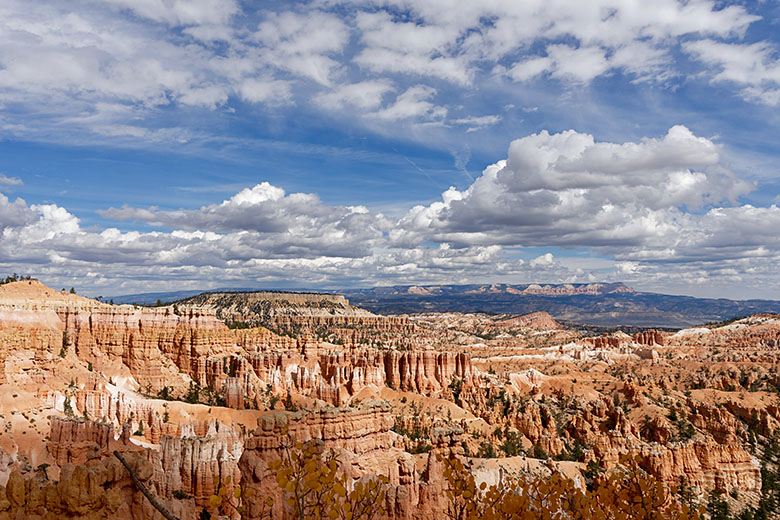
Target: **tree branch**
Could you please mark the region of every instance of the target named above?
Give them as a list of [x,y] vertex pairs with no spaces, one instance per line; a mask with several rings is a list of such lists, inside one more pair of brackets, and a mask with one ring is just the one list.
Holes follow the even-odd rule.
[[161,504],[159,502],[140,480],[135,473],[135,472],[122,456],[120,455],[118,451],[114,450],[113,454],[122,464],[128,471],[133,481],[149,501],[153,507],[159,511],[167,520],[180,520],[171,513]]

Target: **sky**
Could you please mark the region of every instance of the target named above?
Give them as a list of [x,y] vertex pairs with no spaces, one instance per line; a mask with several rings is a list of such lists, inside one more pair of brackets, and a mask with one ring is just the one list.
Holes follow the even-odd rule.
[[780,2],[564,0],[406,0],[289,2],[224,0],[3,0],[0,4],[0,274],[28,274],[55,288],[72,287],[89,296],[223,287],[332,289],[403,284],[624,282],[638,290],[709,297],[780,299]]

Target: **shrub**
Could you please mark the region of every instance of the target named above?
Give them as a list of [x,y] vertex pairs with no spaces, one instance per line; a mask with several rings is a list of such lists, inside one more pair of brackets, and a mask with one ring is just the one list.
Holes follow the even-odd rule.
[[339,469],[337,457],[333,452],[318,453],[318,444],[313,442],[306,445],[298,443],[294,446],[287,446],[281,459],[270,464],[270,468],[276,471],[276,482],[284,491],[285,503],[290,510],[292,518],[303,519],[336,518],[370,520],[384,513],[384,505],[389,480],[384,476],[361,479],[354,483],[344,472]]
[[448,483],[447,497],[449,502],[448,515],[451,520],[520,520],[543,518],[564,518],[572,520],[587,520],[599,518],[629,518],[633,520],[701,520],[703,511],[694,511],[678,503],[662,483],[643,473],[635,459],[622,459],[627,469],[597,479],[593,490],[581,490],[574,481],[555,473],[548,477],[534,477],[506,478],[501,483],[488,487],[484,482],[478,486],[474,477],[459,459],[453,458],[443,459],[445,466],[444,475]]
[[[446,482],[447,517],[452,520],[534,520],[540,518],[567,520],[619,519],[644,520],[703,520],[704,508],[696,509],[680,504],[673,488],[668,488],[642,470],[635,458],[622,457],[623,469],[614,471],[608,475],[593,471],[593,485],[583,490],[573,481],[556,472],[549,476],[505,476],[500,483],[490,486],[483,482],[478,485],[474,476],[459,457],[439,457]],[[268,464],[283,495],[284,518],[296,519],[372,520],[385,514],[384,506],[390,480],[383,476],[367,476],[355,481],[341,471],[337,457],[332,451],[324,453],[319,442],[294,443],[290,437],[280,459]],[[210,500],[211,507],[226,513],[233,511],[249,519],[241,501],[251,493],[252,489],[236,488],[229,494],[230,478],[224,484],[214,483],[218,490]],[[262,503],[263,510],[254,518],[268,518],[275,499],[268,497]]]

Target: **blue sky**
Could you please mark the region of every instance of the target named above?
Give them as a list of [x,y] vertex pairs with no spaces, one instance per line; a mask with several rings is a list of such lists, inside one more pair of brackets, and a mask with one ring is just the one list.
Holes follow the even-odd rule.
[[624,281],[641,290],[738,298],[779,298],[780,201],[780,53],[780,2],[663,1],[631,4],[614,0],[461,3],[448,0],[337,1],[252,3],[235,0],[124,0],[38,1],[6,0],[0,7],[0,271],[30,274],[54,286],[74,286],[87,295],[232,286],[332,288],[389,284]]

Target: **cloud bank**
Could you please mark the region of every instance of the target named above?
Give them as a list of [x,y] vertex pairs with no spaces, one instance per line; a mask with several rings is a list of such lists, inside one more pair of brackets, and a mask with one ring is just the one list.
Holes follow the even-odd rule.
[[[464,190],[448,188],[437,202],[410,208],[401,218],[393,219],[362,206],[325,205],[314,193],[291,193],[265,182],[242,190],[226,200],[197,208],[170,210],[124,206],[100,211],[102,217],[153,231],[96,230],[84,228],[74,214],[54,204],[35,205],[0,194],[0,266],[25,266],[35,274],[62,280],[78,279],[94,289],[135,290],[158,287],[161,279],[174,286],[230,286],[290,282],[304,286],[337,286],[400,283],[453,283],[491,280],[564,282],[600,279],[657,281],[689,287],[717,280],[753,286],[778,283],[774,268],[780,258],[780,207],[756,207],[739,201],[754,188],[723,165],[721,146],[710,139],[697,136],[684,126],[672,126],[665,135],[624,143],[599,142],[590,135],[571,130],[558,133],[540,132],[511,141],[506,158],[489,166]],[[608,268],[588,270],[564,252],[584,250],[603,259]],[[552,246],[564,254],[531,253]]]

